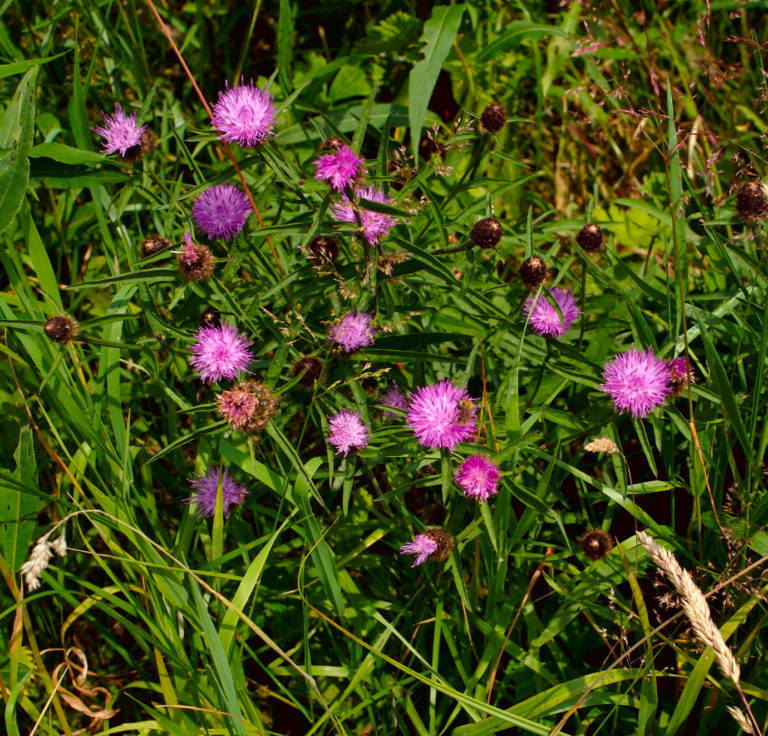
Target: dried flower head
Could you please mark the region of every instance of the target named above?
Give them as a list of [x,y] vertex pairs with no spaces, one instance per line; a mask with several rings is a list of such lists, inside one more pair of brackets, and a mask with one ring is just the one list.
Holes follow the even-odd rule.
[[585,445],[584,449],[589,452],[604,452],[608,454],[612,454],[619,451],[617,445],[609,438],[603,437],[601,438],[597,438]]
[[193,243],[191,233],[185,232],[184,235],[185,243],[178,255],[177,263],[180,274],[188,281],[201,281],[210,277],[214,269],[214,258],[210,249],[206,246]]
[[232,389],[223,391],[217,398],[217,410],[234,429],[240,429],[253,434],[260,432],[275,415],[277,411],[277,400],[270,390],[260,382],[250,379],[239,383]]
[[491,133],[499,132],[506,124],[507,120],[507,111],[504,105],[497,102],[493,102],[486,106],[480,117],[481,129]]
[[555,286],[547,291],[558,307],[557,309],[544,294],[532,295],[526,301],[524,309],[532,329],[539,335],[557,337],[561,336],[571,325],[581,312],[571,291],[565,290]]
[[759,182],[753,181],[745,184],[740,188],[737,194],[736,208],[739,215],[742,219],[748,222],[754,222],[768,217],[768,198],[765,185]]
[[326,236],[319,236],[314,238],[307,247],[307,256],[313,261],[319,264],[324,265],[334,262],[338,256],[339,250],[339,243],[335,238]]
[[358,156],[349,146],[342,144],[333,152],[322,155],[312,163],[316,165],[315,179],[319,181],[328,180],[333,189],[339,192],[352,185],[361,173],[365,159]]
[[[381,404],[390,408],[405,411],[408,406],[408,400],[401,392],[397,383],[393,382],[388,388],[381,398]],[[383,422],[391,422],[397,420],[401,415],[398,413],[386,410],[383,415]]]
[[192,356],[189,363],[205,382],[219,381],[223,378],[232,380],[253,361],[254,357],[249,347],[253,344],[243,335],[239,334],[233,326],[224,324],[217,326],[208,326],[199,328],[195,335],[195,341],[191,347]]
[[408,424],[414,431],[414,435],[421,445],[430,448],[442,448],[453,450],[458,444],[471,438],[477,430],[475,419],[476,407],[466,390],[458,387],[446,379],[442,379],[438,383],[422,387],[410,394],[407,415]]
[[687,389],[688,385],[695,382],[694,374],[689,362],[685,356],[679,356],[678,358],[672,359],[667,362],[670,374],[668,398],[674,398],[680,396]]
[[150,236],[144,239],[140,247],[140,254],[141,258],[147,258],[154,255],[162,250],[170,247],[170,242],[166,239],[158,235]]
[[519,270],[519,274],[521,279],[526,286],[532,289],[538,288],[544,281],[547,277],[548,273],[545,262],[539,256],[531,256],[524,261]]
[[616,355],[614,359],[604,367],[603,380],[600,390],[610,395],[617,411],[622,412],[629,411],[633,417],[645,417],[655,408],[662,405],[669,392],[670,371],[665,360],[657,357],[650,348],[642,352],[633,347],[629,351]]
[[222,323],[221,318],[221,313],[213,307],[209,306],[201,313],[199,319],[199,327],[221,327]]
[[597,560],[606,556],[614,546],[613,538],[604,531],[596,529],[592,529],[584,532],[578,540],[579,545],[583,553],[591,560]]
[[377,331],[370,326],[373,316],[370,312],[353,312],[344,316],[330,328],[328,338],[340,346],[345,353],[351,353],[365,347],[372,345]]
[[603,245],[603,234],[601,228],[595,224],[587,224],[579,231],[576,237],[576,241],[586,253],[594,253],[600,251]]
[[346,457],[351,449],[362,449],[366,447],[370,438],[369,427],[363,423],[360,412],[343,409],[328,418],[328,426],[329,432],[328,443],[336,448],[336,454],[342,454]]
[[235,185],[221,185],[210,186],[197,198],[192,207],[192,217],[199,228],[204,231],[209,238],[220,237],[228,241],[232,239],[243,229],[251,209],[246,195]]
[[[341,202],[333,205],[331,209],[334,217],[337,221],[353,223],[360,225],[363,234],[369,245],[375,246],[379,244],[382,237],[386,236],[389,231],[396,223],[396,219],[390,215],[376,211],[364,209],[356,203],[354,205],[345,193]],[[375,186],[371,185],[367,188],[355,188],[355,197],[365,199],[387,205],[391,204],[389,197]]]
[[247,494],[245,486],[236,482],[229,474],[227,470],[213,467],[204,475],[189,480],[190,485],[195,489],[195,493],[184,502],[194,504],[197,508],[197,514],[209,517],[215,515],[216,501],[219,487],[221,487],[223,514],[226,519],[228,515],[230,507],[240,505]]
[[138,114],[126,115],[119,104],[116,104],[114,116],[102,112],[106,126],[91,129],[105,139],[102,143],[102,151],[107,154],[119,153],[124,158],[134,158],[142,146],[142,134],[147,126],[138,126],[136,120]]
[[49,339],[60,344],[65,344],[71,341],[77,335],[78,325],[69,315],[59,315],[50,318],[44,322],[44,332]]
[[466,497],[485,501],[492,495],[496,495],[498,491],[498,485],[500,478],[500,471],[498,467],[491,459],[484,455],[476,454],[465,459],[454,474],[454,478]]
[[220,92],[218,100],[214,105],[212,123],[224,141],[235,142],[244,147],[254,147],[262,143],[267,136],[273,134],[272,128],[276,122],[272,96],[264,90],[255,87],[252,81],[247,84],[241,84]]
[[455,538],[445,529],[435,528],[415,536],[413,541],[403,544],[400,549],[400,554],[413,554],[418,555],[411,567],[423,564],[430,558],[438,562],[445,561],[449,556],[455,545]]
[[470,238],[474,244],[483,249],[489,249],[495,247],[503,236],[502,227],[498,220],[491,218],[486,218],[478,221],[474,224],[470,232]]
[[317,358],[313,356],[304,356],[294,362],[292,369],[292,375],[294,378],[302,374],[299,385],[307,389],[312,390],[320,377],[322,372],[323,366],[322,362]]

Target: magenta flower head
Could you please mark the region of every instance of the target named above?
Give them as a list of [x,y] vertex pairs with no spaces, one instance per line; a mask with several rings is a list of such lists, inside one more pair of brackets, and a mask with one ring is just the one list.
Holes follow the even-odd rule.
[[490,458],[478,454],[466,458],[455,473],[454,478],[466,497],[485,501],[492,495],[497,494],[498,483],[500,478],[500,472],[498,467]]
[[556,287],[547,290],[559,307],[560,313],[544,294],[532,295],[526,301],[524,309],[532,328],[537,334],[558,337],[562,335],[579,315],[580,311],[572,292]]
[[252,81],[247,84],[242,84],[219,93],[219,100],[214,104],[212,122],[224,141],[235,142],[244,147],[254,147],[261,143],[267,136],[273,133],[272,126],[276,123],[273,99],[267,92],[254,86]]
[[[366,240],[370,245],[378,245],[380,241],[396,223],[396,218],[386,214],[363,209],[352,204],[348,197],[344,195],[341,203],[334,204],[331,208],[334,216],[337,221],[361,224],[363,233]],[[384,192],[372,185],[367,188],[355,188],[355,196],[384,204],[390,204],[391,201]]]
[[[381,398],[381,403],[385,406],[395,409],[404,410],[408,409],[408,400],[401,392],[397,384],[394,381]],[[401,415],[391,411],[385,411],[383,415],[383,421],[388,422],[395,421]]]
[[610,395],[617,411],[622,412],[629,411],[633,417],[645,417],[656,407],[662,405],[670,390],[670,368],[664,360],[656,356],[650,348],[642,352],[633,347],[628,351],[617,355],[605,366],[600,390]]
[[416,392],[411,394],[407,414],[407,420],[420,444],[429,448],[441,448],[453,450],[455,446],[473,436],[477,429],[475,419],[476,408],[465,389],[459,388],[445,378],[437,383],[419,388]]
[[328,338],[340,346],[345,353],[351,353],[364,347],[372,345],[376,330],[369,326],[374,316],[366,312],[352,312],[343,317],[330,328]]
[[435,528],[415,536],[412,542],[404,543],[400,549],[400,554],[417,554],[416,559],[411,567],[423,564],[430,557],[439,562],[448,558],[455,545],[455,540],[449,532],[443,529]]
[[680,396],[687,389],[688,385],[695,382],[695,376],[686,356],[681,356],[666,362],[670,372],[670,386],[668,394],[668,398],[674,398]]
[[[204,516],[213,516],[215,511],[220,469],[216,467],[210,469],[205,475],[189,480],[190,485],[195,489],[195,493],[189,498],[184,500],[188,503],[193,503],[197,508],[197,514]],[[247,494],[245,486],[238,483],[229,475],[225,468],[221,476],[221,486],[224,518],[228,516],[229,507],[241,504]]]
[[251,343],[233,327],[229,325],[224,324],[217,326],[208,326],[202,327],[195,333],[195,343],[191,346],[192,356],[190,360],[191,366],[205,382],[219,381],[223,378],[234,379],[240,371],[244,371],[254,357],[250,349]]
[[119,152],[124,158],[130,149],[142,146],[142,133],[146,130],[146,126],[138,126],[136,120],[137,114],[126,115],[119,104],[116,104],[114,116],[102,112],[105,123],[104,127],[93,128],[93,131],[105,139],[102,143],[102,152],[109,154]]
[[205,232],[209,238],[221,237],[228,241],[235,237],[243,228],[251,209],[246,196],[239,188],[233,185],[216,185],[207,189],[197,198],[192,207],[192,216],[197,226]]
[[360,165],[364,163],[365,159],[357,156],[349,146],[342,144],[335,152],[324,154],[313,162],[316,166],[315,179],[319,181],[328,180],[335,191],[342,191],[353,183],[357,177],[360,169]]
[[347,455],[351,449],[362,449],[367,446],[370,435],[368,428],[363,422],[359,412],[343,409],[328,418],[329,437],[327,442],[336,448],[336,454]]

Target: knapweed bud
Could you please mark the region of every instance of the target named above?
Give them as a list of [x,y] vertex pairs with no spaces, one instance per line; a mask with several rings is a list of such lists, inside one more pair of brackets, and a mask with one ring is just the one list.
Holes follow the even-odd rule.
[[539,256],[531,256],[524,261],[519,270],[519,274],[521,279],[526,286],[533,289],[538,287],[543,283],[547,276],[547,268],[545,263]]
[[603,531],[593,529],[585,531],[578,541],[580,547],[585,556],[592,560],[597,560],[606,556],[614,546],[614,542],[610,535]]
[[312,390],[316,383],[322,372],[323,366],[322,362],[317,358],[313,356],[305,356],[294,362],[292,369],[292,375],[294,378],[303,373],[305,373],[299,381],[299,385],[307,389]]
[[199,327],[221,327],[222,322],[221,319],[221,313],[213,307],[208,306],[201,314],[199,320]]
[[321,236],[313,238],[308,247],[307,254],[310,259],[320,264],[326,264],[334,262],[338,256],[339,250],[339,246],[338,242],[335,238],[326,236]]
[[77,323],[70,317],[66,315],[59,315],[48,319],[44,324],[44,332],[49,339],[60,344],[65,344],[73,339],[77,333]]
[[490,133],[494,133],[499,131],[506,125],[507,119],[507,111],[504,105],[495,102],[488,105],[482,112],[480,120],[482,129]]
[[166,239],[158,235],[146,237],[140,247],[140,254],[141,258],[147,258],[170,246],[170,242]]
[[450,555],[455,545],[455,540],[452,534],[443,528],[435,528],[424,531],[424,535],[433,541],[437,544],[437,549],[430,555],[434,560],[440,562],[446,560]]
[[331,136],[326,139],[322,143],[319,148],[319,152],[330,152],[334,153],[338,151],[342,146],[346,145],[343,139],[338,136]]
[[179,271],[184,278],[190,281],[200,281],[210,277],[214,269],[214,258],[210,249],[206,246],[193,243],[191,233],[184,233],[185,244],[179,254],[177,263]]
[[739,190],[737,194],[736,208],[739,215],[742,219],[749,222],[763,219],[768,217],[768,198],[765,187],[761,182],[752,181],[742,186]]
[[576,241],[586,253],[594,253],[600,251],[603,245],[603,234],[601,228],[595,224],[587,224],[579,231],[576,237]]
[[502,226],[498,221],[492,218],[486,218],[480,220],[474,224],[470,232],[470,238],[474,244],[483,249],[489,249],[495,247],[501,239],[502,233]]
[[225,390],[217,397],[218,411],[234,429],[240,429],[253,434],[260,432],[275,415],[277,410],[277,400],[270,390],[263,384],[255,380],[250,379],[239,383],[233,389]]

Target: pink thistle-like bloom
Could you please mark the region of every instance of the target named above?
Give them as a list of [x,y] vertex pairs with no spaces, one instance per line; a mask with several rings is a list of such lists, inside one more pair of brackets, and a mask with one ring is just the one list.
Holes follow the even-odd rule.
[[498,483],[500,478],[500,472],[498,466],[489,458],[483,455],[472,455],[464,460],[454,474],[454,478],[466,497],[485,501],[492,495],[497,494]]
[[376,331],[370,325],[374,315],[364,312],[353,312],[346,315],[329,329],[328,338],[341,346],[345,353],[350,353],[364,347],[372,345]]
[[357,156],[349,146],[341,145],[336,152],[323,155],[313,162],[316,166],[315,179],[319,181],[328,180],[335,191],[342,191],[353,183],[358,175],[360,165],[366,160]]
[[192,208],[192,216],[197,226],[205,232],[209,238],[221,237],[228,241],[235,237],[243,228],[251,209],[250,205],[246,196],[239,188],[233,185],[215,185],[205,190],[195,201]]
[[[219,468],[213,467],[206,474],[189,480],[190,485],[195,489],[195,493],[189,498],[184,502],[196,504],[198,515],[207,516],[213,516],[215,512],[217,494],[219,483]],[[247,494],[245,486],[236,482],[224,468],[221,478],[222,501],[224,518],[228,516],[230,506],[240,505]]]
[[[394,409],[405,410],[408,408],[408,401],[399,389],[398,384],[394,382],[382,396],[381,403],[386,406]],[[383,421],[388,422],[395,421],[401,415],[391,411],[385,411],[383,415]]]
[[253,81],[220,91],[218,101],[214,104],[212,122],[224,141],[235,142],[244,147],[254,147],[261,143],[268,135],[273,134],[272,127],[276,122],[272,96],[267,92],[254,86]]
[[403,544],[400,548],[400,554],[416,554],[417,556],[411,567],[420,565],[426,562],[428,558],[436,552],[438,548],[438,543],[427,535],[422,533],[415,536],[413,541]]
[[126,115],[119,104],[116,104],[114,116],[102,112],[105,123],[104,127],[93,128],[92,130],[104,138],[102,145],[102,151],[107,154],[119,152],[124,158],[129,149],[140,146],[142,142],[142,133],[146,130],[146,126],[138,126],[136,120],[138,114]]
[[526,300],[524,310],[529,319],[532,329],[538,334],[559,337],[569,328],[575,319],[579,316],[580,312],[572,292],[556,287],[547,290],[559,307],[560,313],[544,294],[533,295]]
[[232,326],[224,324],[219,326],[209,326],[201,327],[195,334],[195,343],[191,346],[192,356],[189,363],[205,382],[219,381],[223,378],[234,379],[240,371],[244,371],[254,358],[250,349],[251,343]]
[[[341,203],[334,204],[331,209],[334,217],[337,221],[361,224],[364,236],[369,244],[374,246],[379,244],[381,238],[385,236],[396,223],[396,219],[389,215],[360,208],[352,204],[348,197],[344,195]],[[367,188],[355,188],[355,194],[357,198],[362,198],[388,205],[391,201],[384,192],[372,185]]]
[[670,390],[670,369],[665,360],[656,356],[650,348],[642,352],[633,347],[628,351],[617,355],[605,366],[600,390],[610,395],[617,411],[622,412],[629,411],[633,417],[645,417],[656,407],[662,405]]
[[346,457],[351,449],[362,449],[367,446],[370,435],[368,428],[363,422],[359,412],[343,409],[328,418],[329,437],[327,442],[336,448],[336,454],[342,454]]
[[438,383],[419,388],[416,393],[411,393],[407,415],[407,420],[420,444],[429,448],[441,448],[453,450],[455,446],[473,436],[477,429],[474,417],[476,409],[466,390],[456,386],[446,379],[442,379]]

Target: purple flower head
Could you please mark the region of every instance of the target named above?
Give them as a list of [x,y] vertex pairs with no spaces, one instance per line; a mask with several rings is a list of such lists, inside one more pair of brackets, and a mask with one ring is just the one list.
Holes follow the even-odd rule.
[[254,358],[250,349],[251,343],[233,327],[229,325],[223,324],[219,326],[208,326],[202,327],[195,333],[195,343],[191,346],[192,356],[189,363],[205,382],[219,381],[223,378],[234,379],[240,371],[244,371]]
[[453,450],[455,446],[473,436],[477,429],[474,417],[476,412],[476,408],[465,389],[459,388],[445,378],[437,383],[419,388],[416,393],[411,393],[407,415],[407,420],[420,444],[429,448],[442,448]]
[[345,353],[350,353],[364,347],[372,345],[376,330],[369,326],[374,316],[366,312],[352,312],[343,317],[330,328],[328,338],[341,346]]
[[464,460],[454,475],[455,480],[461,488],[465,496],[477,500],[485,501],[492,495],[497,494],[498,483],[500,478],[500,472],[498,467],[494,462],[484,455],[472,455]]
[[669,391],[670,385],[670,369],[664,360],[656,356],[650,348],[642,352],[633,347],[628,351],[617,355],[604,368],[603,377],[604,381],[599,389],[611,396],[616,410],[622,412],[629,411],[633,417],[645,417],[656,407],[662,405]]
[[426,534],[422,533],[415,536],[413,541],[403,544],[400,549],[400,554],[416,554],[417,556],[411,567],[423,564],[432,555],[438,550],[438,543]]
[[342,454],[346,456],[351,449],[362,449],[367,446],[370,435],[368,428],[363,422],[359,412],[343,409],[328,418],[329,435],[328,442],[336,448],[336,454]]
[[220,91],[218,101],[214,104],[212,122],[223,140],[230,142],[237,142],[240,146],[253,147],[259,144],[269,135],[273,133],[271,129],[276,122],[272,96],[265,91],[255,87],[253,81]]
[[558,306],[560,313],[544,294],[532,295],[526,301],[524,310],[529,319],[532,328],[537,334],[558,337],[562,335],[579,315],[580,311],[572,292],[556,287],[547,290]]
[[142,133],[146,130],[146,126],[138,126],[136,122],[137,114],[126,115],[119,104],[116,104],[114,116],[102,112],[106,126],[91,129],[104,138],[102,145],[102,152],[109,154],[120,152],[121,156],[125,157],[128,150],[141,145],[142,141]]
[[235,237],[242,229],[251,210],[247,197],[239,188],[233,185],[216,185],[205,190],[195,201],[192,208],[192,216],[197,226],[205,232],[209,238],[221,237],[228,241]]
[[[189,498],[184,502],[196,504],[198,515],[207,516],[214,516],[219,482],[219,468],[215,467],[209,469],[205,475],[189,480],[190,485],[195,489],[195,493]],[[221,486],[224,517],[228,517],[229,507],[241,504],[247,494],[245,486],[238,483],[229,475],[225,468],[221,477]]]
[[[408,407],[408,401],[399,389],[397,383],[393,382],[382,397],[381,402],[384,405],[395,409],[406,410]],[[386,422],[395,421],[401,415],[390,411],[385,411],[382,419]]]
[[365,159],[357,156],[351,148],[345,145],[341,145],[336,152],[323,155],[313,162],[316,166],[315,179],[319,181],[328,180],[335,191],[342,191],[352,184],[358,175],[360,164],[364,163]]
[[[358,208],[352,204],[348,197],[344,195],[341,203],[334,204],[331,209],[336,220],[358,224],[361,223],[364,236],[370,245],[378,245],[380,241],[396,223],[395,218],[386,214]],[[374,184],[367,188],[355,188],[356,198],[362,198],[389,205],[391,201],[384,192],[377,189]]]

